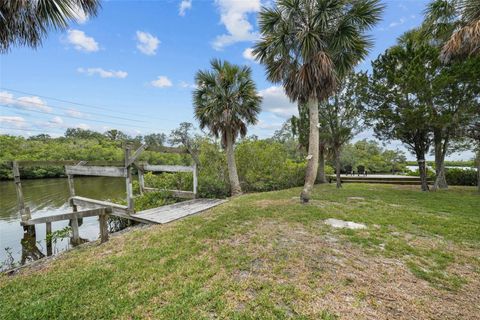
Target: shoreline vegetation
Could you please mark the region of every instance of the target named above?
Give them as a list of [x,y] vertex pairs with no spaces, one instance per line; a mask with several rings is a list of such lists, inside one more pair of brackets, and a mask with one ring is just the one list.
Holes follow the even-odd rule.
[[[423,193],[415,186],[400,186],[361,184],[346,184],[338,191],[333,184],[315,185],[312,199],[308,205],[300,204],[297,195],[299,188],[239,196],[212,210],[164,226],[153,226],[119,234],[103,245],[92,244],[63,254],[37,267],[22,268],[15,276],[0,275],[0,305],[4,319],[36,318],[158,318],[195,319],[212,317],[245,319],[250,318],[302,318],[335,319],[356,316],[370,316],[377,319],[397,318],[402,319],[415,315],[420,318],[459,317],[473,320],[477,313],[475,305],[479,286],[480,218],[477,212],[480,202],[474,187],[455,187],[433,193]],[[324,223],[328,217],[365,224],[367,229],[352,230],[331,228]]]

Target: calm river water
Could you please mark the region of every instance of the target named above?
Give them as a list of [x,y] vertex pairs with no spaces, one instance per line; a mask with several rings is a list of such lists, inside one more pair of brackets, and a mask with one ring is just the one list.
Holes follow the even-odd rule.
[[[0,181],[0,270],[8,268],[15,264],[34,260],[46,254],[45,231],[45,224],[36,225],[36,239],[24,239],[23,229],[20,225],[20,216],[17,210],[15,184],[11,181]],[[70,212],[68,201],[69,196],[67,179],[53,179],[22,180],[22,184],[26,205],[30,207],[32,214],[32,218],[55,214]],[[118,199],[124,198],[125,190],[125,180],[121,178],[91,177],[75,177],[75,190],[77,195],[101,200]],[[83,218],[83,225],[79,228],[81,239],[94,240],[99,237],[98,217]],[[54,240],[53,249],[54,254],[70,247],[68,238]],[[68,226],[68,221],[52,222],[52,231],[60,230]]]

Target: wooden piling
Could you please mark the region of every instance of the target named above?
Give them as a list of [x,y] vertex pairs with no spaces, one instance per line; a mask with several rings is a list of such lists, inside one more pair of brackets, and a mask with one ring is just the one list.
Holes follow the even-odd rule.
[[46,225],[46,242],[47,252],[47,256],[51,256],[52,254],[52,224],[51,222],[47,222]]
[[198,185],[197,170],[197,165],[198,164],[194,163],[193,168],[193,189],[194,197],[197,198],[197,189]]
[[101,243],[107,242],[109,237],[108,230],[108,215],[105,211],[99,215],[99,221],[100,235]]
[[80,244],[80,240],[79,229],[78,219],[76,215],[70,221],[71,226],[72,230],[72,242],[75,246],[76,245]]
[[[17,200],[17,206],[21,217],[21,221],[27,221],[31,219],[30,207],[25,206],[24,197],[22,188],[20,175],[19,168],[17,161],[13,161],[12,164],[13,173],[15,186],[16,186]],[[31,236],[35,236],[35,226],[24,226],[24,232],[28,232]]]
[[130,160],[131,154],[131,147],[127,145],[125,148],[125,168],[127,172],[126,175],[126,185],[127,201],[128,213],[133,215],[134,211],[134,202],[133,193],[132,176]]

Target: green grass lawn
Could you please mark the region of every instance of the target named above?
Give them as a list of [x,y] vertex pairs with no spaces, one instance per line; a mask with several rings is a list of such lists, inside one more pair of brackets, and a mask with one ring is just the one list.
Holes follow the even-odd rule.
[[[480,197],[473,188],[452,187],[448,191],[421,193],[417,187],[361,184],[345,184],[343,189],[336,190],[333,185],[316,186],[310,205],[303,205],[298,202],[299,189],[244,195],[204,213],[164,226],[154,226],[113,237],[108,243],[73,250],[39,267],[24,270],[17,276],[0,276],[0,319],[135,319],[140,318],[163,319],[284,319],[476,319],[480,311]],[[360,230],[333,229],[322,222],[329,217],[366,224],[367,228]]]

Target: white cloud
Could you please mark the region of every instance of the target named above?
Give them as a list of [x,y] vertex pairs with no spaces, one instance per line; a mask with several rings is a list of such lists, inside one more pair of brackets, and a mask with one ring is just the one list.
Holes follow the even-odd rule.
[[39,97],[35,96],[27,96],[15,98],[14,95],[6,91],[2,91],[0,94],[0,104],[2,104],[16,107],[27,110],[36,110],[50,113],[53,111],[51,107],[48,106],[46,102]]
[[156,37],[149,33],[141,31],[137,31],[136,33],[137,43],[137,48],[143,53],[147,55],[155,55],[159,44],[160,44],[160,40]]
[[72,117],[76,117],[79,118],[85,116],[79,111],[74,109],[70,109],[66,111],[66,114]]
[[264,130],[276,130],[281,128],[282,127],[282,123],[268,123],[262,120],[259,120],[255,126],[256,128]]
[[1,91],[0,94],[0,104],[4,104],[8,105],[13,104],[15,100],[14,99],[14,95],[10,93],[5,91]]
[[37,110],[47,112],[52,112],[52,108],[47,105],[42,99],[36,96],[24,96],[26,97],[21,97],[17,99],[16,104],[18,106],[25,109],[32,110]]
[[68,43],[72,44],[76,50],[88,52],[95,52],[99,50],[99,46],[98,44],[93,37],[91,37],[87,36],[84,32],[79,30],[72,29],[67,31],[67,39]]
[[261,8],[260,0],[216,0],[216,4],[219,8],[221,17],[221,22],[226,28],[228,33],[216,37],[212,45],[214,49],[219,50],[223,49],[226,46],[243,41],[252,41],[258,38],[258,33],[253,30],[253,26],[248,19],[248,14],[258,12]]
[[397,21],[395,21],[389,24],[389,28],[393,28],[404,24],[406,20],[403,17],[401,18]]
[[53,120],[50,120],[50,123],[54,124],[59,125],[63,124],[64,122],[62,118],[58,116],[56,116],[51,119]]
[[181,88],[186,88],[195,89],[198,87],[194,84],[191,84],[187,82],[183,81],[179,81],[181,82],[179,84]]
[[192,5],[192,0],[182,0],[179,7],[179,15],[181,16],[185,16],[186,11],[190,9],[191,9]]
[[150,82],[151,85],[155,87],[161,88],[170,87],[172,86],[172,82],[171,81],[168,77],[164,76],[158,76],[158,78],[157,79]]
[[86,124],[82,123],[75,125],[75,128],[77,128],[81,129],[86,130],[90,129],[90,126]]
[[255,62],[256,62],[255,57],[253,53],[253,48],[247,48],[243,51],[242,56],[246,59]]
[[268,88],[258,92],[263,98],[262,104],[262,108],[264,111],[268,111],[274,114],[283,118],[288,118],[292,116],[298,114],[298,109],[296,104],[291,102],[284,92],[283,87],[279,86],[272,86]]
[[15,126],[15,127],[20,128],[24,127],[26,126],[26,122],[24,118],[23,117],[15,116],[0,116],[0,123],[4,123]]
[[127,77],[128,73],[124,71],[107,70],[100,68],[85,68],[87,69],[82,68],[79,68],[76,70],[80,73],[84,73],[91,76],[96,74],[103,78],[118,78],[122,79]]

